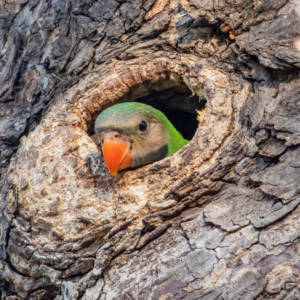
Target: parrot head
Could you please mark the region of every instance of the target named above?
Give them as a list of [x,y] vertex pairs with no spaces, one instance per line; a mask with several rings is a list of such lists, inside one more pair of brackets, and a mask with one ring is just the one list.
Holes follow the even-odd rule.
[[150,106],[140,103],[133,102],[131,103],[123,103],[115,105],[106,109],[97,117],[95,125],[95,131],[101,143],[102,151],[106,166],[111,174],[116,177],[119,170],[141,166],[160,160],[167,156],[169,151],[168,147],[168,143],[170,139],[168,129],[171,124],[163,113]]

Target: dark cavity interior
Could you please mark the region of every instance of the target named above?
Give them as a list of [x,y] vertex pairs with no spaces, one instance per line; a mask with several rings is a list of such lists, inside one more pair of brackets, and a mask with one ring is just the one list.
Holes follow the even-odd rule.
[[197,95],[192,95],[192,93],[189,89],[182,87],[174,87],[161,91],[157,91],[153,90],[149,95],[136,99],[135,98],[135,102],[143,103],[151,106],[163,112],[169,120],[174,126],[182,135],[185,139],[190,140],[192,139],[198,127],[197,114],[196,110],[200,111],[204,109],[206,104],[206,100],[204,98]]
[[[163,112],[174,126],[182,135],[185,139],[190,140],[192,139],[198,127],[197,112],[196,110],[200,111],[204,109],[207,102],[205,98],[197,95],[193,95],[191,91],[186,87],[181,85],[170,87],[171,84],[167,83],[163,88],[166,89],[160,89],[163,87],[150,86],[145,88],[145,90],[138,88],[136,92],[128,95],[118,103],[133,101],[131,100],[149,105]],[[89,124],[88,134],[92,137],[95,133],[94,128],[94,121]],[[141,97],[137,96],[139,95],[144,95]]]

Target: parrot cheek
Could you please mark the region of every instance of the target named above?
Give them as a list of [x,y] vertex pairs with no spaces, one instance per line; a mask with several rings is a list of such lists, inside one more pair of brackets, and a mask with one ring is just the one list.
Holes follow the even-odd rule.
[[103,154],[105,163],[110,173],[116,178],[118,170],[120,170],[119,166],[122,166],[122,170],[123,169],[131,165],[129,163],[129,160],[131,164],[131,157],[129,152],[130,144],[130,143],[118,140],[118,141],[111,140],[107,139],[109,140],[104,140],[102,147]]

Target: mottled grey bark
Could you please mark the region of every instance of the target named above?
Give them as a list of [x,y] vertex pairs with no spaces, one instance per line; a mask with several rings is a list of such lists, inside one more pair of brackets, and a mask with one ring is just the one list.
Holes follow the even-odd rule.
[[[1,298],[5,299],[64,300],[156,299],[161,300],[300,299],[300,247],[299,242],[300,220],[300,104],[300,4],[295,0],[226,1],[174,0],[88,0],[81,1],[36,0],[0,0],[0,188],[1,192],[0,277]],[[169,88],[186,89],[199,96],[199,101],[207,101],[205,109],[198,113],[199,126],[192,141],[172,157],[135,170],[124,171],[115,179],[107,172],[96,140],[90,135],[94,120],[103,109],[120,101],[131,101],[149,94],[152,90],[161,91]],[[159,98],[169,106],[174,106],[187,111],[191,110],[189,97],[179,99],[172,95]]]

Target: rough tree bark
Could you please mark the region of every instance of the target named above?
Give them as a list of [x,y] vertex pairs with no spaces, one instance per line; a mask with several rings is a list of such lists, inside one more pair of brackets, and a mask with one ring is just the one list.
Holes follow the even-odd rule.
[[[300,116],[300,3],[296,0],[82,0],[0,0],[0,158],[1,182],[0,286],[2,299],[65,300],[155,299],[160,300],[182,299],[187,300],[267,299],[286,300],[300,299],[300,247],[298,238],[300,227]],[[106,170],[98,146],[90,136],[95,117],[105,108],[121,101],[132,101],[155,90],[160,91],[172,87],[187,88],[202,101],[206,100],[206,108],[198,115],[199,126],[192,141],[174,156],[138,169],[123,172],[114,180]]]

